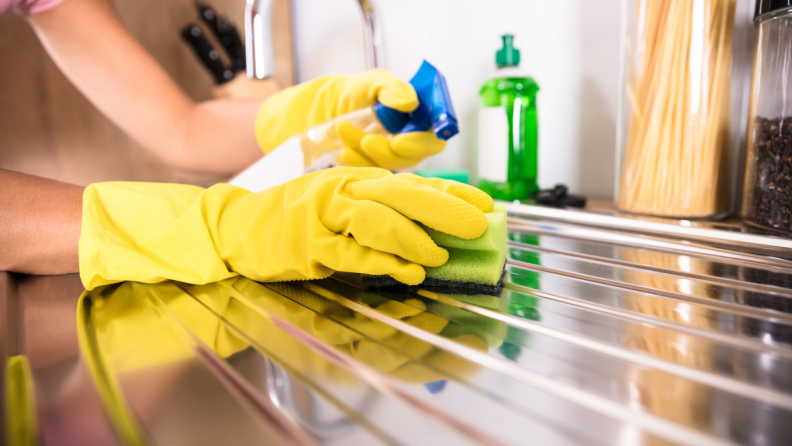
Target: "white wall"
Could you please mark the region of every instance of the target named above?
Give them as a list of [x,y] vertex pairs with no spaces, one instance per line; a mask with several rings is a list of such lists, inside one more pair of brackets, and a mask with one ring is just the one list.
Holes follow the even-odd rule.
[[[401,79],[408,80],[425,57],[446,75],[460,122],[460,135],[450,140],[447,149],[427,162],[428,166],[474,168],[478,89],[485,78],[494,71],[495,52],[500,46],[500,34],[515,33],[515,44],[521,51],[521,67],[539,82],[540,155],[539,182],[544,188],[560,182],[590,196],[611,197],[613,189],[616,110],[618,79],[620,0],[377,0],[376,4],[382,24],[386,67]],[[306,80],[329,73],[351,74],[365,69],[360,12],[356,0],[294,0],[295,27],[299,80]]]

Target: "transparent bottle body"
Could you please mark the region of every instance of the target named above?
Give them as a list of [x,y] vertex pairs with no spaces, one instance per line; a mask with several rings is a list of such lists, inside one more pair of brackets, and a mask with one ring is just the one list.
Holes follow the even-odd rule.
[[749,109],[745,180],[744,181],[742,213],[746,222],[768,228],[792,231],[792,72],[792,10],[782,10],[777,13],[771,13],[757,24],[756,45],[751,90],[751,100]]
[[653,216],[683,218],[719,218],[729,214],[733,207],[733,157],[740,139],[739,128],[731,125],[743,103],[741,91],[736,87],[741,81],[732,69],[735,58],[743,60],[749,48],[743,46],[742,31],[736,32],[734,23],[738,0],[623,0],[622,72],[618,122],[616,200],[620,211]]
[[341,152],[345,146],[337,130],[337,125],[342,122],[348,122],[369,134],[377,134],[385,136],[391,135],[379,121],[372,106],[355,111],[314,127],[299,136],[304,159],[305,173],[342,165]]

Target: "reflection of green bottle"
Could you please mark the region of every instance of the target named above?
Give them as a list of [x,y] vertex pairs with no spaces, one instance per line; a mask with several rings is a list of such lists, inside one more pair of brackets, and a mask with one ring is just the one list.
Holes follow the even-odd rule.
[[[506,296],[508,303],[508,314],[535,321],[542,320],[538,308],[540,300],[534,296],[509,290]],[[529,341],[529,332],[510,326],[503,343],[499,348],[500,353],[515,362]],[[538,272],[525,269],[519,274],[509,274],[509,282],[517,285],[536,290],[540,290],[540,277]],[[540,265],[540,259],[535,253],[519,249],[509,249],[509,258],[532,264]],[[539,238],[535,235],[509,232],[509,240],[524,243],[530,245],[539,246]]]
[[493,77],[486,81],[479,92],[482,106],[479,113],[478,168],[478,186],[494,198],[509,201],[527,199],[531,193],[537,190],[538,126],[536,103],[536,94],[539,89],[538,84],[531,78],[518,71],[520,52],[512,46],[513,35],[503,35],[503,48],[496,53],[498,71]]

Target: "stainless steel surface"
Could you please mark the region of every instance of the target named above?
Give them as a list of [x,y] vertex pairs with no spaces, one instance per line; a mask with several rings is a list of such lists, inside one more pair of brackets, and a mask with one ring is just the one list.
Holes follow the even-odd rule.
[[554,221],[571,222],[575,224],[646,233],[682,237],[686,239],[722,242],[734,247],[739,246],[752,246],[773,249],[779,248],[788,250],[792,248],[792,239],[754,234],[745,232],[729,231],[700,227],[689,220],[679,220],[680,224],[669,224],[667,219],[632,218],[590,212],[565,210],[541,206],[524,205],[508,203],[507,208],[509,215]]
[[504,290],[498,296],[445,294],[426,289],[376,290],[360,286],[358,275],[341,273],[321,281],[263,284],[240,277],[209,285],[125,283],[102,288],[78,298],[82,290],[77,275],[34,278],[0,273],[0,344],[9,365],[5,373],[6,400],[21,410],[3,416],[5,425],[36,434],[41,444],[340,444],[433,444],[792,445],[792,257],[762,254],[779,247],[730,240],[726,235],[702,238],[685,233],[626,230],[633,223],[596,228],[561,211],[552,218],[511,219]]
[[[275,73],[273,44],[272,39],[272,8],[273,0],[247,0],[245,10],[245,22],[246,62],[248,78],[263,79],[272,77]],[[358,0],[362,15],[367,69],[379,68],[384,67],[384,59],[381,28],[375,6],[375,0]]]

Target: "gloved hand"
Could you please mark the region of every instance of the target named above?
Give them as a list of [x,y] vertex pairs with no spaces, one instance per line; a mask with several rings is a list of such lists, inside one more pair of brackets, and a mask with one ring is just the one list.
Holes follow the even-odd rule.
[[[322,124],[353,111],[373,106],[378,101],[391,108],[409,113],[418,107],[419,101],[412,85],[400,81],[383,69],[375,69],[351,76],[330,75],[288,88],[268,98],[262,105],[256,119],[255,132],[259,146],[267,154],[291,137],[302,133],[317,125]],[[430,131],[409,133],[395,136],[392,140],[382,135],[366,134],[351,123],[342,122],[336,128],[347,148],[342,151],[342,161],[348,165],[362,167],[380,167],[391,169],[409,167],[417,164],[426,157],[442,151],[446,142],[439,139]]]
[[349,122],[341,122],[336,125],[336,129],[346,147],[341,153],[341,159],[346,165],[364,167],[383,167],[389,169],[403,169],[417,165],[425,158],[440,152],[445,148],[446,142],[437,138],[432,131],[412,132],[396,135],[392,138],[376,134],[368,134]]
[[226,184],[218,184],[206,190],[195,186],[145,183],[98,183],[87,187],[83,197],[83,213],[79,252],[81,278],[86,289],[126,280],[153,283],[169,279],[198,284],[213,282],[240,274],[258,281],[283,281],[325,278],[337,270],[389,276],[406,284],[417,285],[425,279],[424,266],[440,266],[448,260],[448,251],[438,247],[413,219],[434,229],[466,239],[478,237],[487,229],[485,213],[493,209],[493,199],[478,189],[448,180],[426,179],[410,174],[394,175],[383,169],[342,167],[312,173],[257,194]]

